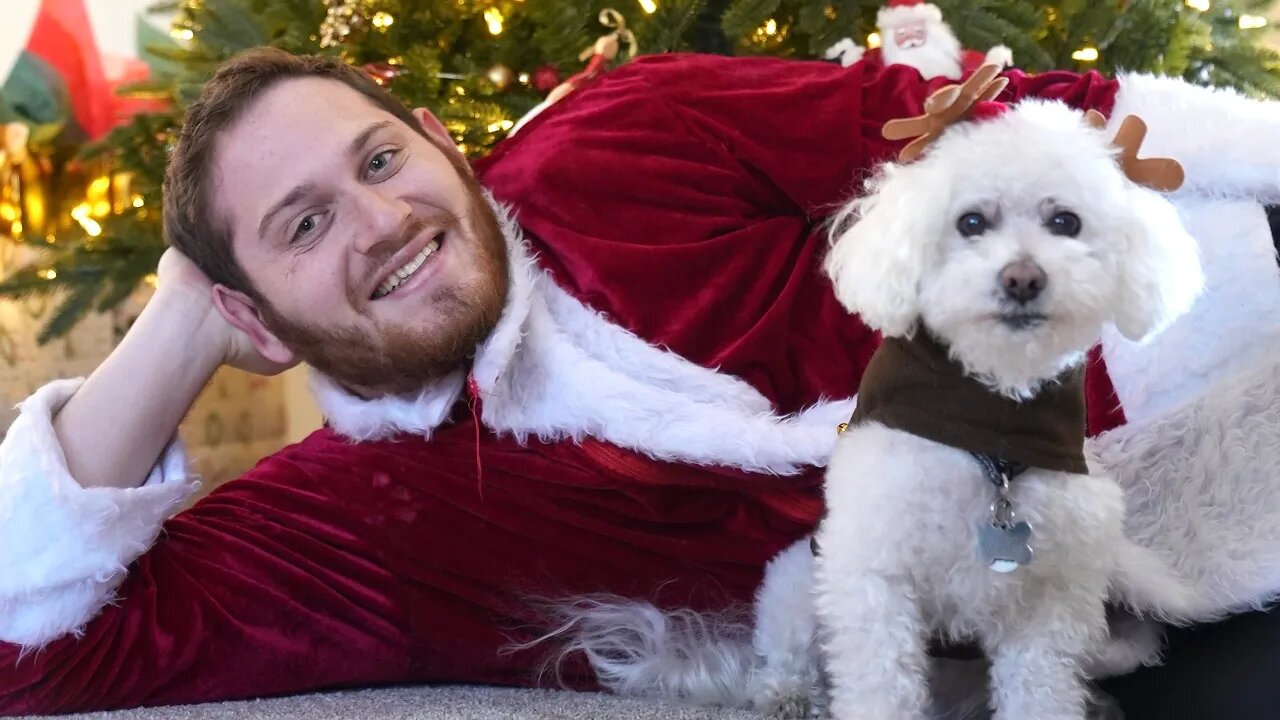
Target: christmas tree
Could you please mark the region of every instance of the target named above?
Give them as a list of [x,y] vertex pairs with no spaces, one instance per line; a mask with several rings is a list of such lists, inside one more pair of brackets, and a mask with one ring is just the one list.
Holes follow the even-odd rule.
[[[16,196],[0,208],[0,231],[40,248],[40,260],[0,282],[0,296],[60,293],[62,305],[43,331],[42,341],[64,335],[85,312],[113,308],[148,278],[164,248],[160,227],[160,186],[165,159],[179,128],[182,111],[217,65],[243,49],[270,44],[293,52],[335,55],[362,69],[411,106],[428,106],[444,121],[465,154],[482,155],[509,132],[516,122],[568,77],[581,70],[601,35],[612,35],[619,51],[607,63],[619,64],[638,54],[688,51],[817,59],[844,37],[873,48],[877,43],[876,14],[882,3],[853,0],[253,0],[188,0],[157,5],[155,11],[173,13],[173,43],[151,47],[153,78],[130,88],[135,95],[167,102],[168,110],[139,114],[81,153],[75,167],[100,169],[83,173],[87,193],[98,192],[97,200],[53,202],[41,228],[16,215],[23,205]],[[1280,97],[1280,55],[1258,42],[1273,0],[933,0],[965,47],[983,50],[1002,44],[1011,49],[1016,66],[1030,72],[1056,69],[1157,72],[1266,97]],[[0,164],[0,188],[7,178]]]

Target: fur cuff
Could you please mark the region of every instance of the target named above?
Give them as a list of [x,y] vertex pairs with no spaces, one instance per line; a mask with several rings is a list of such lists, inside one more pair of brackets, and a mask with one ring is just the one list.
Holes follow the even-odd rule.
[[82,488],[70,474],[52,426],[52,417],[80,386],[83,380],[60,380],[44,386],[20,405],[21,412],[0,444],[0,641],[36,648],[66,633],[75,633],[113,598],[114,589],[124,577],[126,567],[153,543],[163,523],[198,486],[187,474],[185,453],[177,440],[171,443],[142,486],[134,489]]
[[1179,79],[1128,73],[1120,78],[1120,86],[1109,126],[1114,132],[1125,115],[1134,114],[1143,118],[1150,129],[1141,152],[1148,157],[1171,157],[1183,164],[1187,179],[1183,191],[1222,197],[1250,197],[1266,202],[1280,202],[1280,146],[1272,140],[1280,134],[1280,104],[1249,99],[1231,90],[1195,86]]

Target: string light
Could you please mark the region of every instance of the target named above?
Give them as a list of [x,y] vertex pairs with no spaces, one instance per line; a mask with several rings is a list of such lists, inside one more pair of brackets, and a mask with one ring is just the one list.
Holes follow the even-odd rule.
[[48,280],[52,280],[56,279],[57,275],[56,271],[52,269],[47,269],[38,273],[43,279]]
[[1265,17],[1254,15],[1242,15],[1239,19],[1238,23],[1240,28],[1246,30],[1263,28],[1269,23]]
[[767,21],[764,27],[765,34],[771,36],[777,34],[777,23],[775,19],[771,18],[767,20]]
[[1093,47],[1086,47],[1072,53],[1072,58],[1078,61],[1085,62],[1092,62],[1097,61],[1099,57],[1099,53],[1097,49]]
[[158,277],[155,273],[151,273],[144,276],[144,281],[153,288],[158,286]]
[[1185,4],[1191,8],[1203,12],[1209,11],[1210,7],[1210,0],[1185,0]]
[[490,8],[484,11],[483,16],[488,26],[489,32],[493,35],[500,35],[503,31],[503,17],[500,11],[496,8]]
[[383,11],[378,12],[372,17],[371,22],[374,27],[384,30],[394,23],[394,17],[390,14]]
[[143,207],[144,203],[144,198],[140,195],[134,195],[131,201],[132,206],[135,208],[139,208]]
[[493,133],[508,130],[514,126],[514,122],[509,120],[504,120],[488,125],[487,128],[488,132]]
[[655,0],[638,0],[641,7],[646,14],[652,14],[657,11],[657,6]]
[[188,28],[176,28],[171,29],[170,34],[174,39],[181,41],[191,41],[194,37],[194,32]]
[[867,36],[866,43],[868,49],[875,49],[880,47],[882,43],[881,36],[877,33],[873,32]]
[[100,235],[102,230],[100,224],[90,217],[91,208],[88,203],[79,203],[69,214],[82,226],[86,233],[92,237],[96,237]]

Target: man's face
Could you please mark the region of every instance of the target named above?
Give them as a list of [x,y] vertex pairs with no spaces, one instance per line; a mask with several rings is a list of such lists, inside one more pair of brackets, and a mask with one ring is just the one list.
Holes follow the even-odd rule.
[[[261,95],[219,139],[214,156],[214,211],[231,229],[235,256],[264,301],[241,304],[241,322],[259,322],[255,344],[277,342],[302,359],[363,395],[409,392],[463,364],[496,322],[507,291],[505,243],[493,213],[467,167],[441,130],[429,139],[345,84],[322,77],[283,80]],[[430,115],[419,115],[424,124],[438,129]]]

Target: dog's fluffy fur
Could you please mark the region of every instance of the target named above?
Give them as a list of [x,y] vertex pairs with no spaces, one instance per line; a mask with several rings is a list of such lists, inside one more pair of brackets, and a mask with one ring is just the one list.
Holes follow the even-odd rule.
[[[1203,283],[1195,245],[1169,201],[1123,176],[1107,134],[1087,126],[1081,114],[1060,104],[1038,101],[1022,104],[992,120],[953,126],[914,164],[889,166],[839,218],[826,268],[843,305],[889,337],[929,331],[945,344],[965,371],[1007,398],[1025,399],[1081,361],[1109,322],[1130,339],[1147,338],[1190,307]],[[1145,608],[1153,597],[1178,598],[1180,590],[1160,559],[1125,540],[1123,495],[1113,478],[1031,469],[1012,484],[1018,513],[1035,527],[1035,563],[1006,576],[992,572],[976,556],[976,528],[987,519],[995,494],[979,466],[966,452],[869,421],[844,433],[827,468],[827,516],[819,530],[815,606],[830,689],[831,713],[840,720],[915,720],[926,717],[930,700],[926,646],[933,635],[978,642],[991,658],[991,684],[997,719],[1081,720],[1087,708],[1082,666],[1103,644],[1107,631],[1104,602],[1111,587]],[[1011,305],[998,278],[1006,264],[1030,260],[1049,278],[1043,291],[1025,307]],[[1078,215],[1081,228],[1076,236],[1051,233],[1048,220],[1060,211]],[[980,235],[965,237],[956,228],[961,215],[983,213],[991,225]],[[1042,314],[1042,322],[1009,322],[1011,312]],[[762,703],[779,710],[796,701],[782,694]]]

